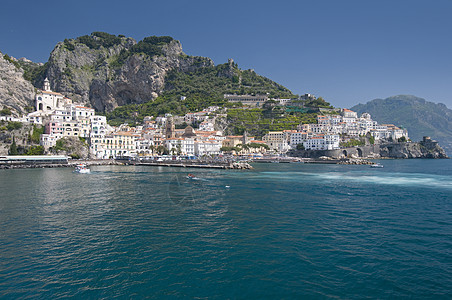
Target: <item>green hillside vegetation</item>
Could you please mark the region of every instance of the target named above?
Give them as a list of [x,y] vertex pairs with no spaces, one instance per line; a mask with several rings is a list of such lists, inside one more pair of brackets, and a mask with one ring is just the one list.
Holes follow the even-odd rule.
[[[103,32],[94,32],[90,35],[81,36],[75,39],[76,42],[84,44],[91,49],[100,49],[101,47],[108,48],[112,47],[116,45],[120,45],[122,42],[123,35],[119,36],[114,35]],[[73,44],[73,40],[64,39],[64,45],[68,50],[73,51],[75,48]]]
[[47,64],[44,65],[32,62],[12,59],[8,54],[4,54],[3,57],[5,60],[11,63],[18,69],[22,69],[24,72],[23,78],[27,80],[34,84],[36,83],[36,78],[40,78],[44,79],[44,76],[47,69]]
[[29,81],[35,86],[37,86],[43,82],[48,68],[48,63],[42,64],[44,65],[40,64],[27,62],[18,61],[24,71],[24,76],[23,74],[24,79],[25,79]]
[[[288,89],[262,76],[257,75],[254,71],[248,70],[240,70],[236,64],[231,67],[228,63],[210,67],[201,68],[194,72],[185,72],[171,71],[166,78],[165,90],[156,100],[141,104],[133,104],[119,107],[107,115],[110,124],[117,125],[127,121],[130,125],[141,121],[146,116],[156,116],[168,113],[175,115],[183,115],[188,112],[192,112],[199,111],[209,106],[215,105],[224,106],[235,106],[224,101],[224,94],[262,94],[269,93],[269,97],[291,98],[295,97]],[[180,100],[180,96],[185,96],[186,100]]]
[[3,60],[4,59],[10,63],[11,63],[18,69],[22,68],[21,67],[19,63],[18,62],[18,61],[13,60],[8,54],[4,54],[3,56]]
[[158,36],[150,36],[152,37],[147,37],[140,41],[136,44],[132,46],[129,50],[125,49],[121,50],[120,54],[116,58],[110,65],[114,67],[119,67],[124,64],[127,58],[136,54],[142,54],[151,57],[156,56],[154,55],[160,56],[164,54],[162,49],[164,45],[169,43],[174,40],[172,37],[166,36],[156,37]]
[[440,104],[429,102],[424,99],[409,95],[400,95],[383,99],[376,99],[366,103],[357,105],[351,108],[359,113],[367,112],[371,114],[372,118],[382,124],[386,124],[390,123],[407,129],[410,138],[414,141],[422,140],[422,136],[430,136],[434,139],[438,140],[448,153],[452,153],[452,110],[448,109],[444,104]]
[[315,113],[309,113],[295,112],[285,113],[285,109],[281,107],[282,108],[277,108],[277,111],[269,111],[269,109],[260,108],[246,109],[228,109],[227,119],[228,123],[228,134],[242,135],[245,131],[249,134],[258,138],[260,138],[270,131],[296,130],[298,125],[302,123],[304,124],[309,123],[317,123],[316,117],[319,114]]
[[188,97],[193,94],[202,95],[212,100],[217,101],[224,98],[224,94],[237,94],[241,95],[248,94],[262,94],[269,93],[269,97],[290,98],[294,97],[291,91],[269,79],[259,75],[251,70],[240,70],[235,62],[231,65],[226,63],[212,67],[201,68],[194,72],[188,72],[186,73],[174,71],[169,72],[166,78],[165,93],[175,95]]
[[304,106],[308,107],[317,108],[328,108],[332,109],[333,107],[329,102],[325,101],[322,97],[318,97],[318,98],[312,100],[308,100],[304,101]]

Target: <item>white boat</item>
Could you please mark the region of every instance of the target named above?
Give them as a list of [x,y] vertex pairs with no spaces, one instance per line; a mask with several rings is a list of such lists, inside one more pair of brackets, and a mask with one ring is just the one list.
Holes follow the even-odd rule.
[[74,172],[82,174],[86,174],[90,173],[90,170],[86,165],[82,164],[78,164],[80,165],[76,165]]
[[376,163],[369,166],[372,168],[383,168],[383,165],[379,163]]

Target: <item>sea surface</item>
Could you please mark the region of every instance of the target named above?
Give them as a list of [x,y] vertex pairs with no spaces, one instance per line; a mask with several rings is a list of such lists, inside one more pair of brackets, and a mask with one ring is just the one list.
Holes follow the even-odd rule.
[[[384,168],[374,169],[364,166],[289,164],[254,164],[255,169],[247,171],[155,167],[145,166],[93,166],[91,174],[76,174],[71,168],[44,169],[0,170],[0,298],[14,299],[21,298],[140,298],[173,299],[177,298],[232,299],[379,298],[452,299],[452,160],[382,160]],[[188,180],[187,173],[193,173],[197,178]]]

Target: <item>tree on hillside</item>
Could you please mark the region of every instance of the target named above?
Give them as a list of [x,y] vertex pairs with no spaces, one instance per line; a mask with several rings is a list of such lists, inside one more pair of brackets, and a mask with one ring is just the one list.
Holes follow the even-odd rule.
[[26,154],[29,155],[43,155],[45,150],[43,146],[37,145],[39,146],[31,146],[28,150]]
[[405,136],[401,136],[403,137],[398,138],[398,142],[400,143],[404,143],[408,141],[407,140]]
[[13,140],[8,153],[10,154],[8,155],[18,155],[18,153],[17,146],[15,141],[15,137],[13,135]]
[[307,100],[305,104],[306,107],[326,108],[333,108],[329,102],[325,101],[322,97],[318,97],[318,98],[311,100]]
[[0,110],[0,115],[4,116],[7,115],[11,115],[12,113],[10,109],[8,108],[2,108],[4,109]]
[[297,144],[296,149],[299,150],[305,150],[305,148],[303,144],[301,143],[299,144]]

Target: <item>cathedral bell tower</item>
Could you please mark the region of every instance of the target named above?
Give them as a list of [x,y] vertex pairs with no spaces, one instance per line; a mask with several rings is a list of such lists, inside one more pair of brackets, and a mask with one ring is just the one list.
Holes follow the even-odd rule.
[[168,138],[174,138],[175,136],[175,129],[174,120],[172,116],[170,117],[169,117],[166,124],[165,137]]
[[50,83],[48,79],[49,78],[45,78],[43,88],[44,91],[51,91],[50,87]]

